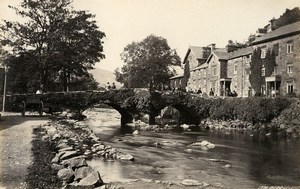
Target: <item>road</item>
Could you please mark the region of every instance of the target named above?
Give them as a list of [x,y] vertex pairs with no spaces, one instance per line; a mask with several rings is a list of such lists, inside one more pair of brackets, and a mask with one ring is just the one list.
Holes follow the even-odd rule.
[[2,114],[0,122],[0,154],[1,158],[0,163],[0,188],[14,189],[15,188],[27,188],[26,185],[27,168],[32,164],[33,159],[31,150],[32,144],[31,144],[33,137],[32,131],[35,126],[46,123],[49,117],[38,117],[35,113],[25,117],[21,117],[20,113],[8,113],[0,113]]

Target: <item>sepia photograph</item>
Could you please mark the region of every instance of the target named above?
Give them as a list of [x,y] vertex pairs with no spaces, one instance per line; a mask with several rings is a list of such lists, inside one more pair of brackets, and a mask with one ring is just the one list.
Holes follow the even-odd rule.
[[300,0],[76,0],[0,0],[0,189],[237,189],[300,189]]

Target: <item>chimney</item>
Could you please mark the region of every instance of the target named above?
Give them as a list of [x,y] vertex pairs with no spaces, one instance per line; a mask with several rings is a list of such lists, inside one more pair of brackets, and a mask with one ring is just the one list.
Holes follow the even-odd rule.
[[269,21],[270,25],[270,31],[272,31],[276,29],[275,27],[276,27],[274,23],[276,20],[274,17]]
[[211,51],[216,49],[216,44],[213,43],[207,46],[208,47],[212,48],[211,49]]

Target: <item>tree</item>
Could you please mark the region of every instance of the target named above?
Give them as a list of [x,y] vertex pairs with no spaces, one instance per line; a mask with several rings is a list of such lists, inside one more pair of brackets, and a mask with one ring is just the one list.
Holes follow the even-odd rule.
[[175,50],[171,49],[168,44],[166,39],[154,35],[150,35],[140,42],[133,42],[125,47],[121,57],[125,64],[120,70],[115,70],[116,80],[124,84],[125,87],[130,87],[143,88],[147,87],[159,89],[161,86],[168,85],[169,78],[174,75],[174,71],[170,66],[176,65],[180,65],[180,59]]
[[300,21],[300,12],[299,7],[294,7],[296,8],[289,10],[291,9],[286,9],[286,11],[277,19],[273,19],[273,24],[272,29],[276,29],[283,26],[294,23],[295,22]]
[[264,80],[264,79],[261,73],[262,67],[261,50],[262,49],[258,48],[254,50],[251,60],[250,65],[250,72],[249,79],[251,86],[255,92],[256,94],[260,94],[261,90],[261,85],[263,84]]
[[16,58],[21,55],[26,56],[26,60],[31,60],[28,62],[29,69],[34,68],[36,78],[30,78],[36,80],[38,84],[43,84],[46,89],[53,90],[53,84],[58,78],[62,78],[63,90],[67,90],[71,77],[80,77],[85,74],[87,74],[87,70],[92,69],[95,63],[106,57],[103,55],[103,45],[102,38],[106,35],[99,30],[93,15],[84,11],[76,11],[71,8],[72,0],[23,0],[19,7],[9,7],[15,10],[16,14],[24,18],[24,22],[15,22],[5,21],[1,26],[3,35],[1,40],[2,44],[10,46],[15,54],[11,55]]

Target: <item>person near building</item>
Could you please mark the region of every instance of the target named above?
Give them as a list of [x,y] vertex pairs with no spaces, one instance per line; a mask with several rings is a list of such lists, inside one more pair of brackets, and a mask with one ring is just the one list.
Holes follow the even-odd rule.
[[111,88],[113,89],[116,89],[116,86],[114,82],[113,83]]

